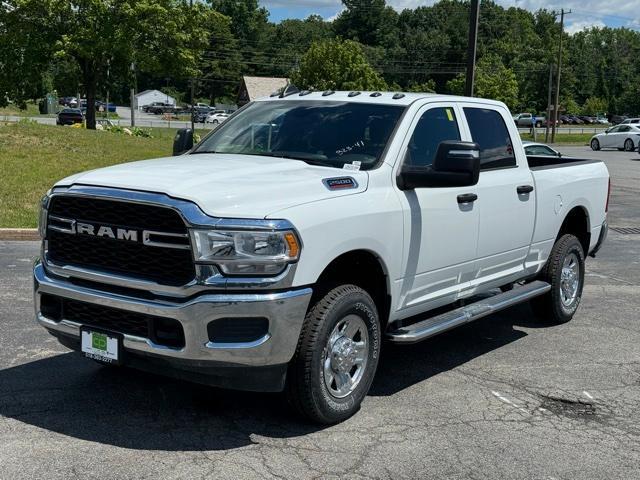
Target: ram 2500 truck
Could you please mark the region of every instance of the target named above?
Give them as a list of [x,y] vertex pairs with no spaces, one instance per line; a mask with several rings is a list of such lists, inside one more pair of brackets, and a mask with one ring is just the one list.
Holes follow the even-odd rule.
[[39,229],[43,238],[41,258],[34,266],[36,320],[67,346],[99,362],[125,365],[212,385],[256,391],[286,391],[291,404],[309,418],[322,423],[339,422],[356,412],[370,387],[379,361],[383,341],[414,343],[529,299],[544,322],[568,322],[576,312],[582,296],[586,257],[599,249],[607,233],[608,173],[602,161],[526,156],[509,110],[501,102],[452,96],[371,92],[300,92],[288,89],[280,95],[250,103],[194,147],[190,130],[177,133],[173,157],[118,165],[71,176],[57,183],[43,199]]

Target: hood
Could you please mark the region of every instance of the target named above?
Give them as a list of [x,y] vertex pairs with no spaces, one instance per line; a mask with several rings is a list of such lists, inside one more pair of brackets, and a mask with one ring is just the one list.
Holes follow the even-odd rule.
[[[334,197],[361,193],[367,189],[368,177],[366,172],[309,165],[301,161],[270,157],[228,154],[198,154],[171,157],[121,164],[74,175],[58,182],[56,186],[84,185],[109,187],[163,193],[175,198],[190,200],[197,204],[206,214],[217,217],[240,218],[266,218],[270,213],[298,205]],[[326,179],[352,177],[357,185],[340,182],[326,182]]]

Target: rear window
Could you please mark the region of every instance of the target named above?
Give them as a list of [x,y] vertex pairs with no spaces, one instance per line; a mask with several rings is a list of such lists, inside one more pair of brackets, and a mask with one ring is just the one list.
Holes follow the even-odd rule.
[[496,110],[472,107],[465,107],[464,111],[473,141],[479,144],[481,153],[480,158],[481,166],[481,170],[516,167],[516,161],[512,142],[506,125],[501,114]]

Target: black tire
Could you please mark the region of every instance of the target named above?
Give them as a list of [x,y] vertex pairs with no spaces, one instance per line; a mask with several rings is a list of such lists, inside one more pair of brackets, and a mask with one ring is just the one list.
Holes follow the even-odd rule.
[[[555,324],[561,324],[570,321],[574,315],[580,303],[584,284],[585,258],[582,246],[576,236],[569,234],[565,234],[555,244],[547,261],[538,278],[551,284],[551,290],[544,295],[533,299],[531,303],[535,314],[540,318]],[[568,260],[575,260],[576,268],[575,276],[569,278],[563,284],[563,267],[567,267]],[[575,295],[568,299],[568,295],[564,289],[565,284],[570,284],[573,278],[578,281],[575,290]]]
[[593,151],[597,151],[600,150],[600,145],[598,139],[592,139],[590,144],[591,148]]
[[[294,357],[290,363],[288,371],[286,391],[289,402],[299,413],[315,422],[323,424],[333,424],[343,421],[357,412],[372,383],[377,368],[381,344],[381,327],[376,306],[370,295],[360,287],[353,285],[341,285],[331,290],[312,304],[307,313]],[[352,391],[341,398],[335,397],[327,383],[331,381],[331,377],[326,377],[324,364],[328,360],[330,335],[346,323],[348,318],[367,329],[363,350],[368,355]],[[339,337],[332,345],[336,344],[345,337]],[[359,335],[362,343],[364,335],[357,333],[355,339]],[[342,357],[331,357],[341,361]],[[333,364],[329,358],[329,365]]]
[[631,139],[627,139],[624,143],[624,151],[630,152],[635,150],[635,147],[633,142]]
[[542,126],[542,122],[539,121],[535,123],[535,127],[538,128],[540,128]]

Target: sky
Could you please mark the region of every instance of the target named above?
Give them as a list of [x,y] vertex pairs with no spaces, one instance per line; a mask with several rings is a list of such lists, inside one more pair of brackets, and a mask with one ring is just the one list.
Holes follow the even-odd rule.
[[[640,30],[640,0],[497,0],[498,4],[508,8],[514,6],[533,11],[543,8],[550,10],[572,10],[572,13],[565,17],[565,28],[568,33],[573,33],[594,26],[627,27],[636,30]],[[271,21],[278,22],[286,18],[305,18],[312,14],[318,14],[327,19],[332,19],[341,11],[342,5],[340,0],[259,0],[271,12]],[[387,0],[388,4],[399,10],[421,6],[432,5],[436,0]]]

